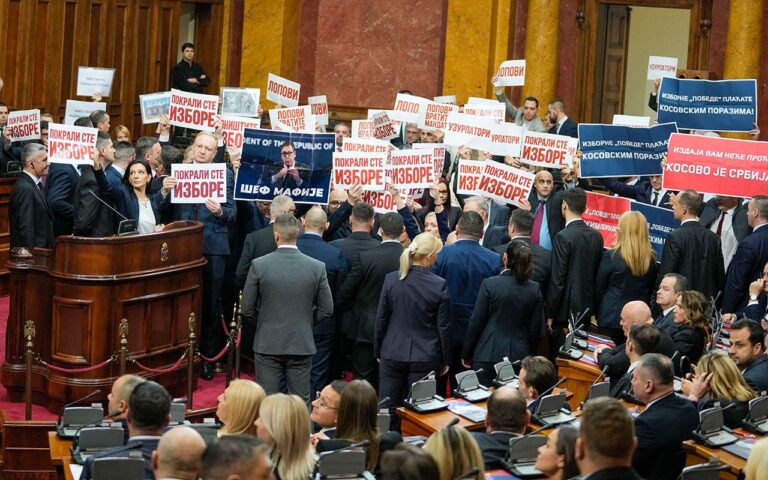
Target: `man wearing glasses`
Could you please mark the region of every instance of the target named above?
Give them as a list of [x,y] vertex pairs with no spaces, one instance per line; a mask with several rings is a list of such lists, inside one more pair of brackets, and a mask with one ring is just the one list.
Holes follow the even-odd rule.
[[[316,392],[315,397],[311,404],[312,408],[310,413],[310,417],[314,425],[314,429],[319,433],[323,434],[328,438],[335,438],[335,432],[338,415],[338,408],[341,395],[348,382],[341,380],[334,380],[320,391]],[[315,437],[317,436],[313,435],[313,443],[316,443]],[[318,440],[323,437],[317,437]]]
[[267,170],[269,173],[272,186],[278,188],[301,188],[304,184],[308,182],[311,169],[308,165],[302,163],[296,162],[296,150],[294,145],[289,141],[285,141],[280,148],[281,161],[273,163]]

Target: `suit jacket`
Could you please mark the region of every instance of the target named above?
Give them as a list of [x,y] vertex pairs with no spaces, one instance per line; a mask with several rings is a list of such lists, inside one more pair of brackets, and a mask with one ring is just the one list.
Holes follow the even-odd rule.
[[242,316],[256,324],[256,329],[253,348],[255,353],[269,355],[297,355],[308,356],[316,353],[312,327],[316,322],[321,321],[331,315],[333,310],[333,302],[324,264],[301,253],[298,249],[286,247],[252,261],[243,292],[242,303]]
[[589,475],[589,480],[644,480],[633,468],[627,467],[612,467],[595,472]]
[[543,326],[543,300],[537,283],[530,280],[520,284],[509,269],[499,275],[483,280],[477,297],[477,301],[472,314],[462,352],[462,358],[474,363],[479,362],[493,363],[501,361],[505,356],[511,361],[520,360],[529,355],[531,343],[538,338]]
[[[611,348],[603,350],[597,357],[598,364],[601,369],[607,367],[606,376],[610,377],[612,384],[619,380],[627,371],[630,365],[630,361],[626,354],[625,343]],[[676,346],[671,336],[664,329],[659,329],[660,335],[659,345],[654,349],[654,353],[660,353],[672,359],[676,351]]]
[[553,318],[558,325],[566,325],[571,313],[578,314],[589,308],[591,312],[595,311],[594,305],[595,295],[595,279],[602,255],[603,243],[602,236],[594,229],[590,227],[582,220],[575,220],[554,237],[553,247],[551,276],[547,292],[546,307],[546,318]]
[[157,449],[160,437],[138,437],[140,438],[129,439],[125,446],[121,446],[108,449],[98,453],[87,459],[83,467],[80,480],[90,480],[92,477],[92,469],[93,461],[98,458],[128,458],[130,452],[135,450],[125,448],[128,446],[141,443],[140,451],[145,464],[144,479],[154,479],[154,473],[151,462],[152,453]]
[[692,363],[697,363],[703,353],[705,346],[706,334],[702,329],[689,327],[684,325],[676,325],[674,330],[670,335],[675,343],[677,351],[683,356],[687,356]]
[[638,277],[633,275],[621,256],[620,251],[616,250],[606,250],[603,254],[597,273],[596,282],[596,295],[598,325],[602,328],[611,328],[616,329],[620,328],[619,322],[621,310],[626,303],[636,300],[642,301],[646,303],[650,302],[656,279],[657,265],[654,259],[650,260],[648,271],[643,275]]
[[346,279],[342,287],[339,302],[340,307],[350,306],[352,318],[350,335],[349,336],[359,342],[372,344],[374,340],[374,332],[376,316],[382,289],[386,275],[399,270],[399,262],[403,249],[399,242],[388,242],[381,243],[378,247],[360,252],[359,260]]
[[[652,204],[653,196],[653,190],[649,182],[645,181],[639,181],[634,185],[629,185],[614,178],[601,178],[596,179],[612,192],[617,194],[623,197],[633,199],[640,202],[648,204]],[[672,207],[669,204],[669,191],[665,190],[657,206],[669,209]]]
[[674,307],[666,315],[660,314],[661,318],[657,318],[654,323],[660,329],[665,331],[670,334],[675,331],[676,327],[674,320]]
[[[734,211],[732,221],[732,226],[733,232],[739,242],[740,242],[752,232],[752,227],[749,226],[747,216],[747,205],[739,202]],[[721,212],[717,207],[716,198],[713,198],[706,202],[702,211],[699,216],[701,224],[707,228],[711,228],[712,224],[719,219]]]
[[614,398],[622,400],[633,396],[631,384],[632,372],[627,371],[617,380],[611,382],[609,395]]
[[[83,167],[83,176],[85,176],[89,170],[93,173],[101,191],[106,192],[107,196],[117,207],[118,211],[127,218],[139,220],[139,202],[136,194],[130,185],[123,183],[116,189],[108,180],[103,170],[95,171],[91,168],[87,167]],[[163,224],[163,219],[171,210],[170,195],[164,197],[160,191],[153,194],[147,190],[147,194],[152,208],[156,224]]]
[[[523,109],[515,107],[505,94],[503,93],[496,96],[499,101],[505,104],[506,112],[516,125],[522,126],[524,121],[523,113]],[[528,130],[535,132],[546,132],[546,129],[541,119],[537,115],[531,122],[528,128]]]
[[516,433],[500,431],[496,431],[489,433],[481,431],[470,432],[481,451],[486,470],[504,469],[503,461],[509,449],[509,440],[521,436],[520,434]]
[[[333,297],[334,305],[337,305],[337,301],[342,285],[347,274],[347,265],[339,249],[328,244],[318,235],[303,233],[297,240],[297,246],[299,251],[310,257],[322,262],[325,266],[328,283]],[[330,315],[324,320],[314,325],[313,329],[314,335],[325,334],[333,335],[335,328],[334,315]]]
[[762,276],[763,268],[768,261],[768,225],[761,227],[741,240],[732,259],[727,271],[723,297],[723,312],[740,313],[748,303],[749,295],[748,287],[752,281]]
[[74,223],[74,216],[73,205],[76,189],[79,179],[78,173],[72,165],[52,163],[49,168],[45,189],[46,199],[53,215],[54,221],[54,234],[55,236],[72,234]]
[[510,238],[508,234],[508,228],[505,226],[489,226],[484,235],[482,241],[482,246],[492,250],[502,244],[509,242]]
[[451,353],[449,331],[449,314],[450,300],[446,281],[423,267],[414,266],[403,281],[399,279],[399,272],[392,272],[386,275],[383,286],[376,318],[374,340],[374,353],[377,358],[405,362],[439,363],[441,365],[449,365],[451,361]]
[[689,400],[679,397],[674,392],[659,399],[643,412],[635,418],[635,429],[638,445],[634,453],[632,464],[639,474],[647,478],[657,480],[676,480],[685,464],[685,453],[682,448],[682,442],[691,438],[691,432],[697,428],[699,421],[698,409]]
[[553,134],[557,134],[565,136],[569,136],[574,138],[578,138],[578,129],[577,125],[574,121],[569,118],[566,118],[561,127],[558,134],[557,125],[555,125],[549,129],[548,133]]
[[749,318],[759,322],[763,319],[766,314],[766,296],[761,294],[758,298],[758,303],[750,305],[748,305],[744,308],[743,315]]
[[270,253],[277,249],[277,245],[274,238],[274,225],[270,224],[269,226],[250,233],[246,235],[242,252],[236,271],[236,277],[240,285],[244,285],[252,261],[257,258],[261,257]]
[[667,273],[677,273],[686,277],[688,281],[690,290],[696,290],[704,294],[706,298],[715,297],[721,291],[725,280],[724,263],[720,239],[717,235],[707,229],[697,221],[689,221],[684,223],[667,237],[665,243],[657,280],[657,286]]
[[52,248],[54,240],[53,216],[47,204],[44,193],[35,183],[27,173],[22,172],[15,183],[10,195],[9,204],[10,248],[25,247],[30,250],[35,247]]
[[123,184],[123,174],[120,173],[114,165],[109,165],[105,170],[106,177],[110,184],[116,187]]
[[[565,227],[565,220],[561,211],[561,207],[564,195],[564,190],[553,191],[545,202],[547,219],[547,223],[551,238],[553,243],[555,236]],[[532,189],[528,199],[532,207],[532,213],[535,214],[539,204],[539,198],[534,188]]]
[[[539,284],[541,292],[543,298],[546,298],[546,290],[549,281],[551,265],[551,252],[548,250],[532,242],[529,236],[515,237],[511,240],[523,242],[531,249],[533,256],[533,274],[531,279]],[[507,249],[510,242],[508,242],[492,249],[496,252],[503,256]]]
[[762,354],[756,358],[742,370],[742,374],[746,382],[757,392],[768,391],[768,355]]
[[352,268],[356,262],[361,252],[367,250],[377,247],[380,243],[380,241],[375,239],[368,232],[351,232],[350,235],[344,238],[332,241],[331,244],[341,250],[350,268]]
[[113,235],[117,232],[115,214],[105,205],[90,193],[91,191],[105,202],[110,203],[108,193],[101,189],[98,182],[94,171],[92,167],[83,167],[75,195],[75,202],[73,206],[74,220],[73,234],[81,236],[98,237]]
[[469,240],[459,240],[455,244],[444,247],[440,252],[433,267],[433,272],[446,280],[449,294],[451,299],[450,312],[450,325],[452,344],[457,347],[461,347],[465,339],[470,317],[475,306],[481,283],[484,279],[500,273],[500,258],[498,254],[482,247],[477,241]]

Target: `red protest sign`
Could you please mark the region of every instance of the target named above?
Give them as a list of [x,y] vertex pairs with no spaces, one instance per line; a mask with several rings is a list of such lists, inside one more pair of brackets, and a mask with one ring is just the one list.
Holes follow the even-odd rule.
[[392,184],[399,189],[422,188],[428,188],[432,184],[434,175],[434,169],[433,152],[429,150],[406,150],[404,151],[393,151],[391,154],[392,176]]
[[520,206],[522,200],[527,200],[533,186],[535,174],[501,163],[490,160],[484,162],[482,177],[478,186],[478,193],[501,202],[510,203]]
[[431,149],[433,153],[434,169],[434,177],[436,182],[442,175],[445,161],[445,148],[444,144],[420,143],[413,143],[413,150],[427,149]]
[[586,224],[595,229],[602,235],[604,245],[608,246],[612,245],[616,238],[616,233],[619,217],[625,212],[630,210],[630,200],[622,197],[616,197],[603,195],[590,192],[587,192],[587,204],[585,212],[582,218]]
[[458,112],[458,107],[452,104],[436,102],[426,102],[423,107],[419,112],[419,119],[418,124],[419,128],[433,129],[446,130],[449,112]]
[[382,140],[362,138],[356,138],[352,137],[343,137],[342,150],[345,152],[370,153],[375,152],[388,154],[393,148],[391,144]]
[[169,111],[169,124],[180,127],[213,132],[216,115],[217,117],[219,97],[214,95],[196,94],[173,89],[171,92],[171,99]]
[[93,128],[51,123],[49,126],[48,158],[51,163],[64,163],[74,165],[92,165],[96,151],[97,129]]
[[669,142],[666,168],[663,173],[663,187],[672,190],[694,189],[698,192],[739,197],[749,197],[766,194],[768,188],[768,144],[764,142],[697,136],[673,133]]
[[333,183],[336,188],[348,189],[357,184],[361,185],[364,190],[384,190],[385,186],[385,165],[388,155],[387,153],[359,153],[344,151],[333,153]]

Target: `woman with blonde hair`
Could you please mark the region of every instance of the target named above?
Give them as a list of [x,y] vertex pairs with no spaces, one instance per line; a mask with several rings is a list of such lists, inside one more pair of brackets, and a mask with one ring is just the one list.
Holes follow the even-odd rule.
[[273,394],[263,400],[260,407],[260,414],[256,421],[257,431],[257,436],[270,447],[270,456],[274,466],[275,477],[279,480],[306,480],[310,476],[315,462],[310,443],[311,423],[306,404],[301,398],[295,395]]
[[[423,233],[416,236],[409,247],[401,254],[399,271],[390,273],[385,277],[379,302],[374,331],[374,353],[380,364],[380,397],[390,397],[389,407],[392,412],[403,403],[411,384],[433,371],[446,375],[450,361],[450,344],[448,311],[450,303],[445,280],[430,271],[442,247],[442,241],[430,233]],[[399,430],[398,416],[393,415],[393,430]]]
[[266,392],[260,385],[253,381],[235,378],[218,398],[216,415],[224,426],[218,430],[219,436],[241,434],[256,436],[256,427],[255,422],[259,415],[260,405],[266,397]]
[[129,129],[124,125],[118,125],[113,129],[112,136],[115,142],[123,141],[131,143],[131,133]]
[[657,266],[654,252],[650,244],[648,224],[644,216],[638,212],[624,212],[619,219],[616,239],[609,249],[605,251],[596,276],[596,291],[598,330],[602,334],[610,336],[617,345],[625,342],[623,330],[620,324],[620,312],[625,304],[637,300],[649,303],[655,284],[657,273]]
[[[424,450],[432,456],[437,463],[440,475],[438,480],[453,480],[457,478],[483,480],[485,479],[484,462],[481,451],[473,437],[466,429],[456,426],[450,426],[441,429],[431,435],[424,446]],[[473,476],[464,476],[475,467],[479,468],[477,474]]]
[[681,357],[685,356],[693,363],[697,363],[703,354],[708,333],[707,301],[703,294],[697,291],[688,290],[682,292],[678,297],[673,317],[674,328],[669,332]]
[[725,351],[715,351],[704,354],[696,365],[696,375],[693,381],[683,380],[683,391],[691,401],[697,402],[699,410],[708,409],[718,404],[725,409],[723,413],[725,425],[731,428],[741,427],[741,422],[749,412],[749,401],[757,397],[757,393],[749,387],[735,363]]

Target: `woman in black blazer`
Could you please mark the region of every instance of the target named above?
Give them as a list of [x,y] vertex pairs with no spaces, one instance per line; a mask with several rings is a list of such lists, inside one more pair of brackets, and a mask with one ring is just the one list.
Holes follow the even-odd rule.
[[542,297],[539,284],[531,280],[533,269],[531,248],[521,242],[512,241],[503,255],[504,269],[499,276],[486,278],[481,285],[475,307],[470,320],[462,354],[462,363],[467,368],[484,369],[477,375],[483,385],[490,386],[495,376],[494,365],[507,357],[511,361],[521,360],[530,354],[542,331],[544,318]]
[[[433,371],[442,375],[447,373],[450,362],[450,341],[448,312],[450,303],[446,281],[430,271],[442,246],[441,240],[430,233],[422,233],[415,237],[410,245],[400,256],[400,271],[390,273],[385,277],[379,302],[375,325],[374,340],[374,353],[380,364],[380,384],[379,393],[382,398],[389,397],[391,414],[409,394],[411,384]],[[393,427],[399,427],[398,417],[393,416]]]
[[696,291],[689,290],[681,292],[676,304],[674,315],[674,328],[670,334],[681,357],[686,355],[692,364],[697,363],[703,354],[708,333],[707,305],[707,301],[703,294]]
[[638,212],[625,212],[619,219],[616,239],[610,249],[605,251],[597,273],[596,282],[598,332],[608,336],[618,345],[625,343],[626,339],[620,324],[620,312],[626,303],[637,300],[649,303],[654,288],[657,274],[657,266],[654,252],[649,241],[648,225],[644,215]]

